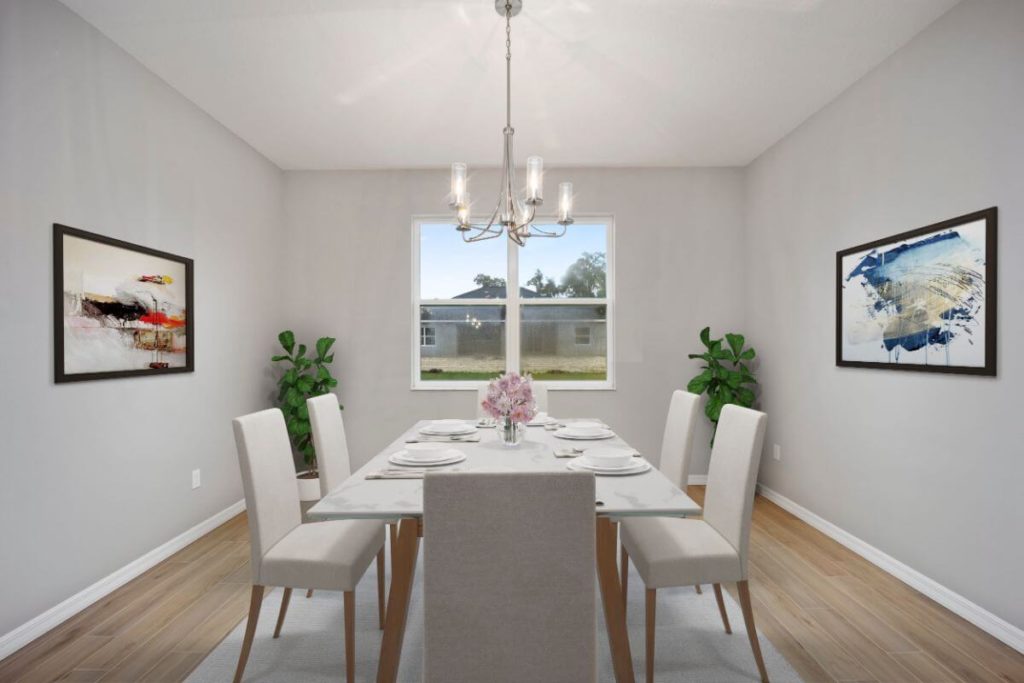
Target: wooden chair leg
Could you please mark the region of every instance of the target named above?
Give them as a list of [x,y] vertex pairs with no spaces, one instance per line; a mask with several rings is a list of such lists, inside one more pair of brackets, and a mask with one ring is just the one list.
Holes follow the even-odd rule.
[[377,555],[376,563],[377,567],[378,610],[379,616],[379,628],[383,631],[385,616],[385,551],[383,545]]
[[275,639],[279,637],[290,601],[292,590],[290,587],[285,587],[283,590],[282,600],[279,614],[273,636]]
[[725,631],[728,634],[732,634],[731,629],[722,593],[721,585],[717,583],[713,583],[713,588]]
[[265,589],[263,585],[253,585],[251,591],[250,609],[244,638],[234,679],[234,683],[240,683],[250,652],[254,636]]
[[394,573],[395,569],[396,548],[398,531],[398,527],[397,523],[389,523],[388,526],[389,550],[391,558],[391,565],[392,573]]
[[654,679],[655,632],[656,606],[656,589],[646,589],[646,683],[653,683]]
[[700,584],[696,584],[695,586],[695,590],[697,594],[702,594],[702,588]]
[[307,599],[312,597],[314,591],[315,590],[310,588],[310,589],[307,590],[306,597]]
[[762,683],[769,683],[768,677],[760,648],[755,626],[750,595],[748,582],[746,580],[737,582],[737,587],[745,624],[753,654],[760,674]]
[[622,587],[622,596],[623,606],[625,607],[627,603],[628,590],[628,569],[629,557],[627,549],[622,545],[620,554],[621,558],[620,579]]
[[347,683],[354,683],[355,678],[355,591],[344,591],[344,628],[346,667],[346,677]]

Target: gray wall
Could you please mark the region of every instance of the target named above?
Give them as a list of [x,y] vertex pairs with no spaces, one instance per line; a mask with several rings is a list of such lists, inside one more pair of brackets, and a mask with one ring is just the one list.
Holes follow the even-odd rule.
[[[475,416],[475,391],[411,391],[411,215],[429,213],[446,214],[445,195],[449,182],[447,171],[311,172],[286,172],[286,201],[292,305],[284,319],[307,341],[324,334],[338,337],[336,368],[354,465],[361,465],[418,418]],[[669,396],[695,373],[696,364],[685,356],[699,346],[698,331],[708,323],[721,332],[741,329],[742,269],[735,267],[740,248],[742,173],[735,169],[653,169],[575,170],[551,169],[549,183],[561,178],[574,180],[580,212],[615,214],[617,239],[616,252],[615,391],[558,391],[549,398],[555,415],[605,417],[634,445],[657,459]],[[499,185],[495,172],[477,170],[473,175],[474,196],[482,203]],[[706,472],[708,432],[700,431],[694,473]]]
[[[1019,415],[1024,362],[1017,345],[1024,332],[1020,298],[1024,288],[1024,232],[1024,2],[963,2],[753,164],[746,175],[746,262],[748,269],[745,321],[761,352],[765,408],[770,416],[761,481],[802,505],[1016,625],[1024,628],[1024,607],[1019,579],[1024,568],[1022,485],[1024,481],[1024,424]],[[995,379],[834,367],[834,255],[837,250],[994,205],[999,206],[999,376]],[[782,446],[782,462],[768,458],[773,442]]]
[[[242,498],[229,418],[263,405],[270,386],[266,373],[283,291],[277,260],[282,237],[282,175],[279,170],[183,98],[55,0],[9,0],[0,4],[0,292],[3,356],[0,365],[0,634],[6,632]],[[161,377],[53,385],[51,223],[60,222],[195,258],[196,373]],[[191,491],[191,469],[202,469],[203,486]]]

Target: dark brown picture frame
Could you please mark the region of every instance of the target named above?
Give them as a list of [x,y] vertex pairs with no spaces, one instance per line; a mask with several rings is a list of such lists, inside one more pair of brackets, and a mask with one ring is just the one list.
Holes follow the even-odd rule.
[[[967,375],[996,376],[997,366],[997,206],[968,214],[836,252],[836,296],[835,361],[837,366]],[[985,238],[985,294],[984,307],[985,315],[984,366],[957,366],[887,363],[844,360],[842,356],[843,312],[843,258],[855,253],[896,244],[902,241],[978,221],[986,221]]]
[[[64,225],[53,223],[53,291],[54,377],[55,383],[64,383],[105,379],[173,374],[194,372],[195,347],[194,272],[194,263],[192,259]],[[185,332],[187,340],[185,365],[180,367],[152,368],[81,373],[65,373],[63,277],[64,267],[63,236],[71,236],[180,263],[185,267],[185,289],[186,307]]]

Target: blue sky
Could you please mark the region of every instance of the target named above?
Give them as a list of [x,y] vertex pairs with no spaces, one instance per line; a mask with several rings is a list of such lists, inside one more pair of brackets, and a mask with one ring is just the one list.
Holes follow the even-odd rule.
[[[469,244],[465,243],[452,224],[423,224],[421,228],[420,295],[423,299],[449,298],[475,288],[473,278],[479,273],[505,278],[507,273],[506,256],[509,240],[505,237]],[[521,281],[528,279],[538,268],[547,276],[559,281],[564,272],[584,252],[606,252],[605,226],[601,224],[572,224],[565,236],[556,239],[536,238],[529,240],[527,246],[519,250]],[[545,226],[538,224],[542,229],[555,230],[558,226]]]

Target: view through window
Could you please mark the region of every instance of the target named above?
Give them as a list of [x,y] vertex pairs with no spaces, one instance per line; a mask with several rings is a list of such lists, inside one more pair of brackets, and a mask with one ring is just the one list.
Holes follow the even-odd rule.
[[[505,236],[471,244],[464,243],[452,223],[421,221],[414,222],[418,277],[413,280],[416,288],[414,386],[421,388],[473,387],[508,369],[528,373],[554,387],[601,388],[611,387],[609,324],[611,273],[611,220],[588,219],[569,226],[566,236],[555,239],[532,237],[524,248],[511,244]],[[558,231],[559,225],[539,225],[543,229]]]

